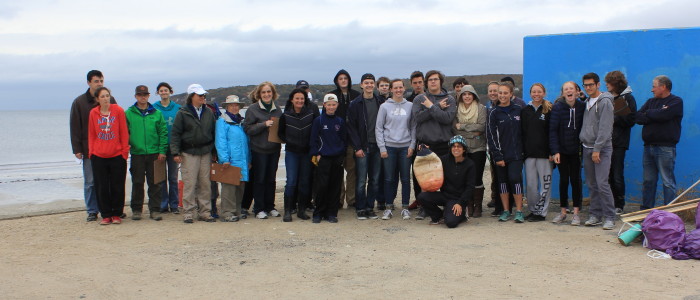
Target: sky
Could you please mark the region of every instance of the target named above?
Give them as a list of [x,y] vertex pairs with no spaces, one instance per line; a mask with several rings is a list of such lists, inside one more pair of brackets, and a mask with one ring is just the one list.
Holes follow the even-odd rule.
[[[161,81],[169,82],[177,93],[184,92],[190,83],[200,83],[207,89],[232,86],[257,84],[264,81],[287,85],[303,78],[313,84],[330,84],[338,69],[347,69],[356,82],[362,74],[369,72],[379,76],[407,78],[412,71],[437,69],[448,75],[471,75],[501,73],[522,73],[523,37],[531,35],[684,27],[696,27],[700,1],[652,1],[626,0],[608,1],[532,0],[512,1],[369,0],[227,1],[132,1],[40,0],[12,1],[0,0],[0,110],[68,109],[73,99],[87,90],[86,73],[92,69],[102,70],[106,83],[121,106],[129,106],[133,101],[134,88],[141,83],[153,89]],[[152,90],[151,102],[158,97]]]

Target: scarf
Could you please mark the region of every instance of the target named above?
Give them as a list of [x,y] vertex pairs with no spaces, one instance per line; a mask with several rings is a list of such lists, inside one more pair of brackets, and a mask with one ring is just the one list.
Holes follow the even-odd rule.
[[458,114],[457,112],[458,119],[458,123],[463,124],[476,124],[478,117],[478,104],[475,100],[468,108],[462,102],[458,107]]
[[240,124],[243,118],[238,114],[233,114],[227,111],[228,112],[225,112],[229,117],[235,125],[236,124]]

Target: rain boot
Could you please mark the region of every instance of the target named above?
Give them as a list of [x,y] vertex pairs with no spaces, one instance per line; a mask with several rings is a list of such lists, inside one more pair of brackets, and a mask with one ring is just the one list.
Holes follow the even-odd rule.
[[283,222],[291,222],[292,220],[292,215],[291,211],[292,207],[292,198],[288,196],[284,196],[284,209]]

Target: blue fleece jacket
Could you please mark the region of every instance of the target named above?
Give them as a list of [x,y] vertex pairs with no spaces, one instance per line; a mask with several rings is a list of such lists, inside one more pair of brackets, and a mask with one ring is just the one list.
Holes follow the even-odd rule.
[[313,121],[309,145],[310,147],[310,154],[313,156],[319,155],[326,156],[334,156],[344,154],[346,147],[346,126],[343,118],[332,115],[327,115],[325,112]]

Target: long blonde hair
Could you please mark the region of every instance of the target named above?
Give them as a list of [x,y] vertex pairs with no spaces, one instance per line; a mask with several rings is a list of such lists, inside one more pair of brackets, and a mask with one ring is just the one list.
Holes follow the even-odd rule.
[[[542,113],[545,114],[549,113],[551,110],[553,105],[552,104],[552,103],[545,99],[542,99],[543,103],[542,102],[543,108],[543,109]],[[532,92],[532,88],[536,86],[540,87],[546,95],[546,89],[543,84],[539,83],[535,83],[531,86],[530,90],[530,94]]]

